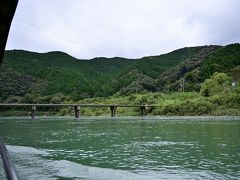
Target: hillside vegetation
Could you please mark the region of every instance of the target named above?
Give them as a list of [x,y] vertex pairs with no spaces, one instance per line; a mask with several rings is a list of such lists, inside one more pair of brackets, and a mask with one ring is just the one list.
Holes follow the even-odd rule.
[[[129,103],[139,103],[135,100],[140,96],[147,97],[148,104],[158,104],[163,101],[157,98],[167,99],[178,94],[179,100],[173,103],[169,101],[164,102],[165,105],[172,106],[183,106],[182,103],[187,103],[180,97],[185,95],[176,93],[183,90],[182,83],[184,78],[184,91],[188,93],[185,98],[194,99],[199,98],[201,103],[202,98],[205,100],[213,97],[203,97],[202,91],[205,80],[210,78],[215,72],[224,73],[229,77],[229,84],[233,81],[239,82],[240,78],[240,44],[233,44],[226,46],[206,46],[183,48],[163,55],[157,56],[144,57],[140,59],[129,59],[117,57],[113,58],[105,58],[101,57],[88,60],[83,60],[77,59],[65,53],[61,52],[38,53],[19,50],[6,51],[5,56],[4,63],[0,70],[0,101],[11,103],[15,102],[24,103],[50,103],[77,102],[81,101],[86,102],[91,100],[95,103],[101,102],[97,99],[120,99],[119,103],[124,103],[127,98]],[[151,111],[155,114],[167,114],[164,109]],[[149,101],[149,99],[155,99],[155,101]],[[175,111],[174,114],[182,114]]]
[[[179,116],[188,115],[192,116],[199,115],[236,115],[240,116],[240,86],[236,87],[232,87],[230,83],[230,77],[224,73],[214,73],[210,79],[206,79],[201,85],[201,92],[175,92],[168,94],[159,92],[151,93],[132,94],[125,96],[116,96],[88,98],[74,102],[81,104],[112,104],[129,105],[146,104],[157,105],[153,108],[147,108],[147,115],[170,115]],[[61,115],[74,116],[72,108],[43,108],[37,107],[37,115]],[[110,108],[85,108],[81,108],[81,116],[110,116]],[[0,112],[0,116],[7,115],[26,115],[30,116],[30,108],[21,108],[2,108]],[[73,103],[72,99],[68,99],[64,96],[59,95],[52,97],[41,97],[41,99],[35,99],[35,103],[41,101],[45,103],[49,102],[54,103]],[[131,108],[117,107],[117,116],[125,116],[140,115],[140,108]]]

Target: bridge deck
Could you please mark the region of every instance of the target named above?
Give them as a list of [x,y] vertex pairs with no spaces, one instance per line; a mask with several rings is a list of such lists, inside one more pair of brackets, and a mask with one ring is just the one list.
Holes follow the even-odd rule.
[[30,107],[34,106],[43,107],[73,107],[77,106],[84,107],[112,107],[110,106],[119,107],[156,107],[156,105],[143,105],[145,104],[139,105],[126,105],[110,104],[15,104],[3,103],[1,104],[0,102],[0,107]]
[[35,113],[37,109],[37,107],[73,107],[74,109],[75,118],[79,118],[80,116],[80,108],[84,107],[101,108],[107,107],[110,108],[111,113],[111,117],[115,117],[116,113],[116,109],[119,107],[126,108],[139,108],[142,116],[145,115],[146,115],[146,109],[149,108],[154,108],[158,106],[154,105],[147,105],[143,104],[139,105],[127,105],[109,104],[16,104],[2,103],[1,105],[0,103],[0,107],[31,107],[31,115],[32,119],[35,119]]

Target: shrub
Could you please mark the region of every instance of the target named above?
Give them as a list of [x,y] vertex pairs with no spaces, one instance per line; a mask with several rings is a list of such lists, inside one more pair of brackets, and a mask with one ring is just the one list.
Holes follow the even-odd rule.
[[214,107],[214,105],[209,101],[202,99],[197,98],[197,99],[183,101],[177,100],[170,100],[163,102],[165,103],[160,104],[160,108],[155,110],[154,109],[154,114],[165,115],[204,115],[209,114]]
[[230,78],[227,74],[223,73],[214,73],[211,77],[210,79],[206,79],[203,84],[202,82],[200,93],[201,92],[202,95],[207,97],[215,95],[219,93],[229,91],[230,89],[229,85],[230,83]]

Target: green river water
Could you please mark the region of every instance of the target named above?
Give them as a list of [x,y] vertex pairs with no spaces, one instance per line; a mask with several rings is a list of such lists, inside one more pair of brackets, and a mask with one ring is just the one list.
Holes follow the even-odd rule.
[[[62,118],[55,117],[51,118],[37,118],[34,122],[28,118],[0,118],[0,135],[6,144],[21,179],[77,179],[126,180],[177,179],[240,179],[240,117],[139,117],[117,118],[112,119],[107,117],[89,118],[82,118],[78,120],[71,118]],[[4,179],[5,176],[1,162],[0,164],[0,179]]]

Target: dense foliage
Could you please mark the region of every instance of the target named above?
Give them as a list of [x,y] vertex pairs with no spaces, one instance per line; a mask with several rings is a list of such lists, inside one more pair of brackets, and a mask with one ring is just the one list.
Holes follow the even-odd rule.
[[[228,92],[223,88],[219,91],[218,91],[213,95],[208,97],[204,96],[197,92],[176,92],[167,94],[159,92],[153,93],[132,94],[127,96],[117,96],[89,98],[76,102],[82,104],[112,104],[127,105],[146,104],[157,105],[157,108],[147,108],[147,115],[240,115],[240,86],[234,88],[228,85]],[[37,108],[37,115],[73,115],[73,108]],[[81,115],[84,116],[100,116],[98,115],[110,116],[110,108],[81,108]],[[0,115],[30,115],[30,109],[24,108],[20,108],[10,109],[5,108],[4,111],[0,111]],[[54,97],[45,96],[40,98],[43,102],[47,101],[53,103],[73,103],[73,101],[60,94]],[[117,108],[117,116],[123,116],[140,115],[140,108],[123,108]]]
[[202,95],[207,97],[212,96],[224,91],[225,92],[229,91],[230,79],[230,78],[227,74],[223,73],[214,73],[211,77],[210,79],[206,79],[202,84],[201,87],[201,91],[200,91]]
[[[235,107],[231,106],[235,112],[238,102],[238,94],[228,86],[231,81],[239,82],[240,78],[240,44],[233,44],[226,46],[205,46],[179,49],[170,53],[158,56],[145,57],[140,59],[112,58],[96,58],[89,60],[80,60],[61,52],[37,53],[19,50],[6,51],[4,64],[0,69],[0,102],[14,103],[69,103],[73,102],[92,103],[109,103],[114,102],[122,104],[133,104],[143,102],[150,104],[158,104],[162,107],[151,111],[154,114],[177,114],[181,115],[186,114],[216,114],[221,110],[216,110],[215,103],[222,102],[230,102],[230,98]],[[90,110],[85,110],[87,114],[95,113]],[[61,113],[68,112],[70,110],[61,110]],[[183,91],[190,93],[176,93]],[[223,98],[219,99],[220,93]],[[224,107],[223,103],[219,108]],[[214,74],[216,71],[221,73]],[[104,114],[100,112],[96,114]]]
[[[233,76],[234,77],[236,81],[240,80],[239,71],[240,73],[240,67],[239,69],[240,61],[240,45],[238,44],[231,44],[233,45],[228,45],[224,47],[221,48],[203,61],[203,63],[199,70],[199,75],[202,80],[204,80],[208,78],[215,72],[223,72]],[[238,68],[235,67],[239,66],[238,67]]]

